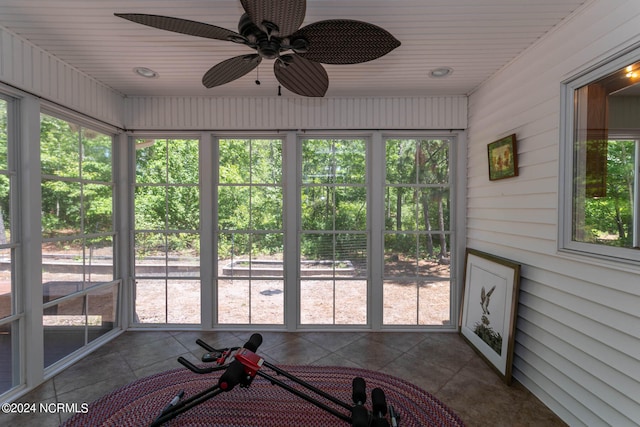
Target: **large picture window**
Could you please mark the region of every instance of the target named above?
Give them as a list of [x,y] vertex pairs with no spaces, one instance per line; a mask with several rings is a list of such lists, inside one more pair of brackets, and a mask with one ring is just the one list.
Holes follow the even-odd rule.
[[238,139],[218,139],[217,214],[217,256],[216,287],[218,324],[284,324],[284,270],[283,265],[284,239],[282,165],[282,141],[278,139]]
[[50,365],[106,333],[117,327],[117,307],[120,284],[114,280],[114,256],[115,238],[113,206],[114,181],[112,173],[113,136],[48,114],[42,114],[40,142],[41,154],[42,234],[42,286],[44,310],[43,316],[45,367]]
[[565,142],[564,163],[566,167],[565,180],[565,191],[570,190],[565,198],[563,215],[564,227],[563,240],[564,248],[594,254],[632,260],[640,260],[640,245],[638,232],[640,228],[638,183],[640,166],[640,124],[637,119],[640,109],[640,61],[630,56],[620,58],[568,84],[566,104],[569,118]]
[[301,218],[299,275],[300,279],[300,324],[332,324],[363,325],[367,323],[368,287],[368,229],[367,176],[367,145],[364,139],[303,139],[301,143],[302,157],[301,191]]
[[136,139],[135,144],[134,222],[134,261],[135,303],[134,322],[144,324],[199,324],[201,319],[200,300],[200,248],[199,139],[160,139]]
[[[210,323],[215,326],[269,325],[275,328],[387,328],[452,327],[454,312],[451,264],[456,245],[453,228],[453,167],[450,160],[456,151],[454,136],[385,137],[379,132],[366,135],[313,135],[289,133],[283,137],[235,135],[205,136],[200,140],[135,138],[135,180],[132,188],[134,232],[134,322],[138,325]],[[213,252],[212,266],[203,266],[199,242]],[[208,164],[210,156],[214,169],[204,171],[199,166]]]
[[13,219],[17,213],[15,184],[17,171],[15,167],[16,159],[12,135],[14,131],[13,126],[13,100],[0,97],[0,358],[3,362],[0,366],[0,395],[21,383],[19,350],[20,346],[20,328],[23,323],[23,308],[19,305],[18,290],[16,284],[16,272],[18,243],[15,239],[18,233],[14,232],[17,223]]
[[385,156],[386,170],[384,250],[385,254],[383,294],[384,303],[383,314],[383,323],[387,325],[442,325],[451,323],[450,303],[451,287],[450,260],[451,247],[450,200],[450,165],[451,139],[404,138],[406,139],[387,139]]

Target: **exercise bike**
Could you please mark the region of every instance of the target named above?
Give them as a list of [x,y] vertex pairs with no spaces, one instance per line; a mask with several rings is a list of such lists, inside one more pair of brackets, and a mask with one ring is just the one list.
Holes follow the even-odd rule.
[[[194,373],[203,374],[224,370],[215,385],[186,399],[181,395],[174,397],[152,423],[150,427],[158,427],[182,413],[224,392],[231,392],[236,386],[249,387],[256,375],[266,379],[271,383],[284,389],[346,422],[353,427],[398,427],[399,419],[392,405],[387,406],[385,394],[381,388],[374,388],[371,393],[371,410],[366,409],[366,382],[362,377],[353,378],[352,404],[347,403],[323,391],[309,383],[266,361],[255,353],[262,342],[262,336],[256,333],[241,347],[216,349],[200,339],[196,340],[197,344],[207,351],[200,359],[205,363],[212,363],[207,367],[198,367],[182,357],[178,357],[177,361]],[[264,371],[265,368],[303,387],[307,392],[301,391],[271,374]],[[323,398],[341,407],[343,411],[338,410],[322,401],[318,397]]]

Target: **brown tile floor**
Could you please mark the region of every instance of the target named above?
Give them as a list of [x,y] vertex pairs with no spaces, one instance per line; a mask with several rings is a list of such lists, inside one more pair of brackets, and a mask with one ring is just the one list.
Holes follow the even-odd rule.
[[[507,387],[458,335],[453,333],[341,332],[264,332],[262,345],[258,353],[273,364],[306,364],[351,366],[377,370],[408,380],[434,395],[455,411],[470,426],[565,426],[560,420],[534,396],[516,381]],[[251,334],[240,332],[126,332],[59,374],[17,401],[44,403],[75,403],[90,402],[115,389],[137,379],[157,372],[180,367],[175,358],[181,355],[197,363],[204,352],[195,342],[198,337],[217,348],[242,345]],[[39,413],[32,415],[0,415],[0,426],[57,426],[72,414],[49,414]]]

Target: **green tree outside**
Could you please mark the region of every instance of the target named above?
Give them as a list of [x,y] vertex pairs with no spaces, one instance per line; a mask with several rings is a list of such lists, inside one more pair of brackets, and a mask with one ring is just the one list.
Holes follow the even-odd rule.
[[607,158],[606,197],[591,198],[585,199],[585,229],[588,242],[597,243],[620,247],[631,247],[633,239],[634,174],[638,167],[635,163],[636,142],[632,140],[609,140],[607,148]]

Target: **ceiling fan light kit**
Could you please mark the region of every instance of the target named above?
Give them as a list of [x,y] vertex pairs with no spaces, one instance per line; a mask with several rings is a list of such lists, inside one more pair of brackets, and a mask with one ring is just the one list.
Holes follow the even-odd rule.
[[342,19],[319,21],[300,28],[306,14],[306,0],[240,0],[245,12],[240,19],[237,33],[227,29],[204,23],[171,17],[144,14],[116,13],[115,16],[137,23],[164,30],[201,37],[233,42],[247,46],[255,52],[230,58],[211,67],[203,76],[202,82],[205,87],[210,88],[225,84],[244,76],[259,66],[263,59],[274,60],[274,74],[280,84],[292,92],[306,97],[323,97],[329,86],[328,74],[321,64],[355,64],[370,61],[383,56],[400,46],[400,42],[387,31],[373,24],[354,20]]

